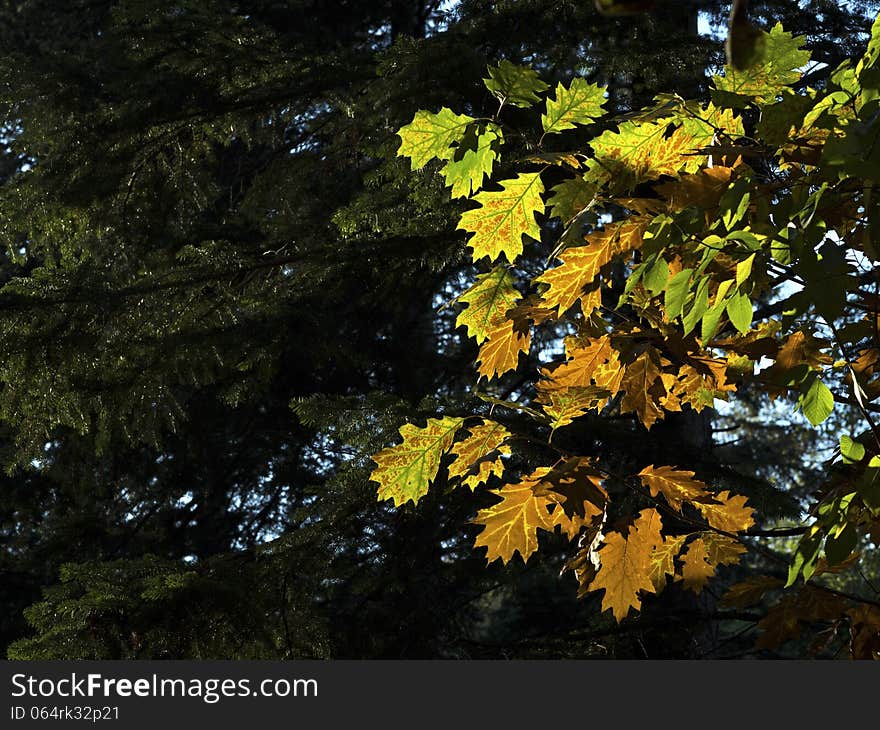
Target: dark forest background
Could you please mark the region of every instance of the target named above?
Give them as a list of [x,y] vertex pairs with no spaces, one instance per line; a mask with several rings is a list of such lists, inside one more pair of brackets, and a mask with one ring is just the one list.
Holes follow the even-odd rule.
[[[609,85],[611,112],[626,112],[664,91],[705,97],[707,76],[722,66],[727,2],[661,2],[655,13],[623,18],[602,17],[587,0],[420,2],[396,0],[70,0],[1,0],[0,22],[0,460],[0,644],[10,658],[497,658],[536,657],[691,658],[754,655],[752,633],[731,631],[710,593],[698,599],[672,589],[619,627],[593,598],[578,600],[573,575],[558,575],[568,548],[549,539],[540,560],[488,566],[473,545],[473,500],[438,487],[417,505],[399,509],[377,502],[369,455],[393,442],[399,425],[472,398],[474,347],[439,306],[466,286],[473,270],[456,222],[463,203],[451,201],[433,167],[414,173],[396,155],[396,130],[422,108],[490,114],[495,103],[481,83],[488,63],[532,63],[550,83],[580,75]],[[579,437],[606,440],[623,459],[674,450],[738,473],[765,514],[796,517],[814,468],[793,456],[816,436],[793,425],[758,424],[746,405],[715,419],[676,418],[651,431],[649,439],[629,420],[584,419]],[[753,23],[805,35],[814,60],[802,85],[820,86],[839,61],[862,52],[877,3],[767,1],[750,3]]]

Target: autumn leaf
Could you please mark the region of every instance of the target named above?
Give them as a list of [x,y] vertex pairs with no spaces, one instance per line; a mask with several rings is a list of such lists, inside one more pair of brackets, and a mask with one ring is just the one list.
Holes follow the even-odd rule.
[[618,622],[622,621],[631,609],[638,609],[641,605],[640,592],[656,593],[652,578],[651,553],[664,543],[661,535],[662,521],[658,512],[653,509],[644,509],[626,533],[612,532],[605,537],[605,543],[598,552],[601,566],[590,586],[591,590],[603,590],[602,611],[610,609]]
[[436,114],[423,110],[417,111],[411,123],[400,128],[398,135],[402,139],[397,155],[410,157],[412,170],[420,169],[432,159],[437,158],[444,160],[450,160],[455,152],[451,145],[463,139],[467,127],[474,119],[466,115],[455,114],[448,108],[444,107]]
[[544,467],[537,470],[517,484],[507,484],[499,490],[492,490],[492,494],[500,497],[501,501],[490,507],[479,511],[474,523],[482,526],[483,530],[476,536],[475,547],[487,547],[487,563],[500,558],[503,564],[508,563],[517,551],[525,562],[537,548],[537,529],[552,531],[554,526],[548,507],[556,503],[548,497],[535,495],[534,486],[549,469]]
[[451,452],[456,458],[448,467],[449,478],[461,478],[461,484],[473,490],[478,486],[486,483],[491,476],[500,476],[503,472],[504,467],[501,457],[510,455],[512,449],[505,443],[512,434],[502,425],[493,421],[486,421],[481,424],[468,427],[469,436],[453,445]]
[[754,510],[750,507],[746,507],[746,496],[730,496],[730,491],[724,491],[714,495],[712,502],[695,502],[694,504],[712,527],[727,532],[741,532],[746,530],[754,524],[753,514]]
[[471,287],[458,297],[458,301],[466,305],[456,318],[456,327],[465,326],[469,336],[475,338],[478,344],[488,339],[492,330],[496,329],[505,322],[506,312],[514,306],[521,297],[513,285],[514,280],[510,271],[505,266],[497,266],[492,271],[477,276],[477,280]]
[[673,508],[680,511],[684,502],[693,502],[706,498],[709,494],[707,486],[700,481],[694,478],[695,473],[691,471],[680,470],[667,466],[656,467],[652,465],[644,468],[638,475],[643,484],[650,490],[651,495],[655,497],[661,494]]
[[667,575],[676,578],[675,560],[686,540],[685,534],[678,536],[665,536],[663,543],[653,550],[650,557],[650,578],[656,592],[659,593],[665,586],[667,582]]
[[522,236],[526,235],[540,242],[540,229],[534,216],[544,211],[544,204],[541,196],[544,190],[539,173],[519,173],[516,178],[500,181],[501,191],[483,191],[474,196],[473,200],[481,206],[467,211],[461,216],[458,229],[475,234],[468,242],[473,249],[474,262],[486,257],[492,262],[503,254],[511,264],[523,251]]
[[850,633],[851,637],[850,646],[851,655],[853,659],[865,659],[876,660],[880,659],[880,608],[874,605],[861,605],[850,609],[846,612],[850,619]]
[[[595,387],[607,391],[611,397],[617,393],[624,375],[623,367],[608,335],[588,340],[584,346],[572,349],[569,360],[552,368],[545,368],[540,372],[544,379],[539,385],[540,399],[544,402],[550,402],[550,391]],[[607,402],[607,398],[600,398],[595,407],[600,408]]]
[[714,566],[733,565],[740,562],[740,556],[747,552],[747,548],[739,541],[729,536],[710,531],[700,532],[700,537],[706,548],[708,562]]
[[490,380],[507,372],[516,369],[518,364],[518,357],[520,352],[528,352],[530,344],[530,331],[526,327],[524,331],[509,320],[503,320],[499,325],[488,331],[488,338],[480,348],[478,356],[478,373]]
[[584,295],[584,288],[593,283],[603,266],[611,261],[616,252],[605,240],[597,244],[567,248],[559,256],[562,265],[546,271],[534,280],[536,284],[543,284],[548,287],[541,295],[543,305],[562,314],[572,307],[579,299],[582,303],[581,308],[584,315],[589,316],[594,308],[592,301]]
[[809,51],[800,50],[804,40],[784,31],[781,24],[777,23],[768,33],[764,33],[764,51],[762,61],[742,70],[726,66],[724,76],[714,76],[713,81],[716,90],[711,93],[716,103],[735,106],[744,106],[752,100],[765,101],[774,101],[784,87],[797,81],[800,77],[800,71],[810,59]]
[[554,134],[572,128],[579,124],[584,125],[591,123],[603,115],[602,106],[605,102],[605,87],[587,83],[583,78],[574,78],[567,89],[561,82],[557,86],[554,99],[547,98],[546,103],[546,112],[542,117],[542,126],[545,134]]
[[547,496],[560,504],[567,515],[576,515],[584,519],[591,518],[605,509],[608,499],[607,491],[600,485],[605,475],[597,469],[593,460],[587,457],[572,457],[561,460],[535,482],[535,495]]
[[684,587],[694,593],[699,594],[714,574],[715,568],[708,560],[708,551],[701,537],[689,542],[686,552],[682,556],[682,570],[681,574]]
[[555,431],[560,428],[570,424],[577,418],[590,411],[598,408],[600,403],[607,401],[609,391],[593,386],[587,387],[576,387],[548,390],[542,396],[542,409],[550,418],[551,431]]
[[665,390],[660,379],[661,372],[659,366],[649,350],[645,350],[631,363],[625,369],[621,383],[621,388],[626,392],[620,404],[621,413],[635,412],[639,419],[646,428],[650,429],[653,424],[664,417],[664,412],[657,400],[665,394]]
[[452,444],[455,434],[462,425],[463,418],[444,417],[437,419],[428,419],[425,427],[421,428],[407,423],[398,430],[403,440],[401,444],[387,448],[371,457],[377,465],[369,478],[379,484],[378,495],[379,500],[392,499],[396,507],[409,501],[416,502],[427,493],[430,484],[437,475],[441,459]]

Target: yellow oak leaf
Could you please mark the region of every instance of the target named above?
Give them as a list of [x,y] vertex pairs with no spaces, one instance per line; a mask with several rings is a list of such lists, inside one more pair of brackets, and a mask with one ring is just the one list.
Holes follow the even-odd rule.
[[436,477],[441,459],[453,442],[455,434],[463,424],[463,418],[444,417],[437,419],[428,419],[425,428],[406,423],[399,430],[403,443],[384,449],[371,458],[377,465],[371,473],[370,479],[378,483],[378,500],[392,499],[396,507],[410,501],[417,502],[428,490],[430,484]]
[[686,539],[685,535],[678,536],[666,536],[662,544],[653,549],[650,558],[650,578],[657,594],[665,587],[668,575],[674,578],[676,573],[674,559],[679,553]]
[[607,400],[608,391],[594,386],[587,387],[575,387],[560,389],[552,389],[542,395],[542,409],[551,419],[551,432],[570,424],[575,419],[590,411],[598,408],[600,403]]
[[611,261],[617,253],[640,247],[645,225],[641,221],[610,224],[603,229],[592,233],[586,237],[587,245],[566,248],[559,255],[560,265],[545,272],[535,279],[535,283],[548,285],[542,296],[544,306],[557,310],[562,315],[580,299],[583,316],[588,316],[601,305],[602,300],[597,278],[603,266]]
[[[613,396],[619,391],[624,374],[617,352],[612,346],[610,337],[606,335],[599,338],[588,338],[578,347],[570,348],[568,361],[551,368],[545,368],[540,372],[544,379],[538,384],[539,398],[542,402],[550,402],[549,393],[556,390],[595,387],[607,392],[607,396]],[[609,397],[600,397],[595,405],[597,409],[603,408]]]
[[618,131],[609,130],[590,142],[594,155],[589,164],[588,180],[610,183],[620,190],[631,190],[641,182],[656,179],[664,175],[676,176],[681,169],[686,167],[699,168],[699,162],[693,153],[701,146],[694,135],[680,127],[671,135],[667,135],[669,124],[666,120],[655,122],[626,121],[618,125]]
[[705,544],[701,538],[697,538],[688,544],[687,550],[682,556],[682,580],[685,588],[699,594],[714,574],[715,568],[708,560],[708,552]]
[[653,424],[664,417],[664,412],[657,401],[666,394],[660,377],[661,373],[659,365],[653,356],[650,350],[645,350],[631,363],[625,368],[621,382],[621,388],[626,392],[620,404],[621,413],[635,412],[639,419],[646,428],[650,429]]
[[469,336],[475,338],[478,344],[488,339],[491,331],[503,323],[506,318],[505,313],[515,305],[521,297],[513,285],[513,276],[506,267],[498,266],[491,271],[478,276],[476,281],[471,287],[458,297],[458,301],[467,305],[459,314],[456,320],[456,327],[465,326]]
[[652,465],[643,469],[638,475],[641,481],[650,491],[651,495],[655,497],[662,494],[666,501],[675,509],[681,511],[683,502],[696,502],[709,496],[708,486],[694,478],[695,473],[691,471],[680,470],[667,466],[656,467]]
[[742,495],[731,496],[729,491],[724,491],[714,496],[714,502],[694,502],[695,505],[712,527],[728,532],[736,532],[745,531],[754,524],[753,509],[745,506],[747,499]]
[[490,380],[509,371],[517,368],[519,352],[528,352],[530,345],[530,330],[518,328],[512,320],[504,320],[496,327],[489,331],[488,338],[480,348],[478,356],[478,373]]
[[555,503],[548,496],[535,496],[534,485],[549,469],[544,467],[537,470],[517,484],[508,484],[498,490],[492,490],[493,494],[500,497],[501,501],[490,507],[479,511],[473,523],[483,526],[483,530],[476,536],[475,547],[487,547],[487,559],[489,563],[500,558],[506,565],[517,551],[525,562],[537,548],[537,528],[552,531],[555,527],[548,509]]
[[604,544],[598,552],[601,565],[590,586],[591,591],[604,589],[602,611],[611,609],[615,618],[619,622],[625,618],[631,608],[638,609],[641,605],[640,592],[655,593],[656,589],[651,579],[651,553],[664,542],[661,535],[662,523],[659,513],[653,509],[646,509],[641,511],[637,519],[630,527],[626,535],[619,532],[611,532],[606,536]]
[[462,215],[457,229],[476,234],[468,242],[473,249],[474,262],[486,257],[492,262],[503,254],[511,264],[523,252],[522,236],[526,235],[540,242],[540,229],[535,218],[535,213],[542,213],[545,207],[541,196],[544,190],[539,173],[519,173],[516,178],[500,181],[501,191],[483,191],[472,197],[481,207],[467,211]]
[[511,448],[505,443],[511,434],[503,425],[493,421],[485,421],[484,423],[468,428],[469,436],[453,445],[451,452],[456,458],[448,467],[449,478],[461,478],[461,484],[475,490],[477,486],[485,483],[493,475],[500,476],[503,472],[504,467],[501,457],[511,454]]

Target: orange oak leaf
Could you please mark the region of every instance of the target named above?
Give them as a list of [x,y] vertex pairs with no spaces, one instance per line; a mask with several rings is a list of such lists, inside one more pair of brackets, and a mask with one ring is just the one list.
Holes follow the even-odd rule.
[[548,509],[555,503],[549,496],[535,496],[535,485],[550,468],[542,467],[516,484],[508,484],[498,490],[492,490],[492,494],[501,497],[501,501],[490,507],[479,511],[473,523],[483,526],[483,530],[477,535],[474,546],[487,548],[487,563],[499,559],[506,565],[517,551],[525,562],[537,549],[537,529],[552,531],[555,526]]
[[713,496],[713,502],[698,502],[694,503],[711,526],[719,530],[730,532],[738,532],[745,531],[754,524],[753,514],[754,510],[746,505],[746,497],[739,495],[731,496],[729,491],[723,491]]
[[666,199],[668,207],[671,212],[679,211],[689,206],[695,206],[706,209],[716,208],[722,195],[729,185],[735,168],[720,166],[701,169],[695,173],[682,175],[680,180],[663,183],[654,187],[657,193]]
[[488,338],[480,348],[478,356],[478,373],[490,380],[495,377],[517,368],[519,352],[528,352],[530,345],[530,330],[517,327],[513,321],[505,320],[489,331]]
[[[596,384],[593,379],[601,365],[611,363],[616,364],[619,371],[620,367],[617,353],[612,346],[610,337],[606,335],[600,338],[588,339],[586,346],[577,347],[571,350],[567,361],[551,368],[544,368],[541,373],[546,380],[542,387],[548,389],[579,387],[587,387]],[[608,377],[605,384],[599,387],[607,387]]]
[[656,467],[652,465],[643,469],[638,475],[643,484],[650,490],[651,495],[655,497],[661,494],[673,508],[680,511],[684,502],[692,502],[706,498],[709,494],[707,486],[700,481],[694,478],[695,473],[691,471],[680,470],[667,466]]
[[396,507],[411,501],[416,502],[428,491],[429,485],[436,477],[442,457],[453,443],[455,434],[461,427],[463,422],[461,418],[444,417],[437,419],[428,419],[425,427],[421,428],[407,423],[398,430],[404,441],[398,445],[387,448],[374,455],[372,459],[377,465],[369,478],[379,484],[378,495],[379,500],[392,499]]
[[685,588],[699,594],[714,574],[716,568],[708,560],[708,550],[702,538],[697,538],[688,544],[687,550],[682,556],[682,580]]
[[451,452],[456,458],[448,467],[449,478],[461,478],[461,484],[473,490],[478,486],[485,483],[492,475],[499,476],[503,473],[504,466],[501,457],[511,453],[511,448],[505,443],[511,434],[505,427],[495,421],[486,421],[479,425],[468,427],[469,436],[452,447]]
[[582,313],[588,317],[595,307],[596,297],[583,290],[594,283],[602,267],[611,261],[615,253],[611,246],[598,243],[589,245],[567,248],[560,255],[561,265],[546,271],[534,280],[537,284],[547,285],[547,289],[542,294],[543,306],[557,310],[560,315],[567,311],[580,299]]
[[621,388],[626,392],[620,404],[621,413],[635,412],[639,419],[646,428],[650,429],[653,424],[664,417],[664,412],[658,401],[666,393],[662,383],[660,367],[650,350],[645,350],[631,363],[625,368],[621,382]]
[[638,517],[625,535],[619,532],[611,532],[606,536],[604,544],[598,552],[601,565],[590,586],[591,591],[604,589],[602,611],[610,609],[618,622],[622,621],[631,609],[638,609],[641,605],[640,592],[656,593],[652,579],[651,553],[664,542],[661,533],[662,521],[658,512],[652,508],[641,511]]

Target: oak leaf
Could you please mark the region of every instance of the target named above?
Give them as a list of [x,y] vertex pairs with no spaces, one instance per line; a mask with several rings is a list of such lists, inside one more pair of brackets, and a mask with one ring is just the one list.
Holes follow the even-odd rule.
[[645,350],[631,363],[625,368],[620,387],[626,392],[620,404],[621,413],[635,412],[639,419],[646,428],[650,429],[653,424],[664,417],[664,412],[657,401],[666,393],[660,378],[661,373],[659,365],[649,350]]
[[767,592],[775,589],[782,588],[785,580],[765,575],[760,575],[749,577],[731,586],[722,597],[720,606],[743,609],[759,604]]
[[740,532],[746,530],[754,524],[753,514],[754,510],[746,505],[746,497],[739,495],[731,496],[729,491],[724,491],[714,495],[712,502],[696,502],[695,504],[709,524],[716,529],[728,532]]
[[500,497],[501,501],[490,507],[479,511],[473,523],[483,526],[483,530],[476,536],[475,547],[487,547],[486,559],[490,563],[500,558],[505,565],[518,552],[525,562],[537,549],[537,529],[552,531],[555,527],[548,509],[556,503],[548,496],[536,496],[534,486],[549,469],[543,466],[516,484],[508,484],[498,490],[492,490],[492,494]]
[[486,483],[491,476],[500,476],[503,472],[504,467],[501,457],[510,455],[512,449],[505,443],[512,434],[502,425],[493,421],[486,421],[481,424],[468,427],[469,436],[452,446],[451,452],[456,458],[448,467],[449,478],[461,478],[461,484],[473,490],[478,486]]
[[417,111],[411,123],[400,128],[398,135],[402,139],[397,155],[410,157],[412,170],[420,169],[432,159],[437,158],[445,160],[452,159],[455,149],[451,146],[462,139],[469,124],[475,120],[471,116],[454,114],[449,108],[443,107],[437,114],[424,110]]
[[467,244],[473,248],[473,258],[475,262],[485,257],[492,261],[504,255],[511,264],[523,251],[522,236],[526,235],[540,242],[540,229],[534,214],[544,212],[544,204],[541,196],[544,190],[539,173],[519,173],[516,178],[500,181],[501,191],[483,191],[475,195],[473,200],[481,206],[467,211],[461,216],[458,229],[475,234]]
[[478,373],[490,380],[507,372],[517,369],[519,352],[529,352],[530,342],[530,332],[529,328],[521,329],[511,320],[504,320],[495,327],[488,331],[488,338],[480,348],[478,356]]
[[516,304],[520,297],[513,284],[513,276],[506,267],[498,266],[491,271],[477,276],[477,280],[471,287],[458,297],[458,301],[467,305],[459,314],[456,320],[456,327],[465,326],[469,336],[475,338],[479,345],[487,339],[491,331],[504,323],[506,318],[505,313]]
[[655,548],[651,554],[650,562],[651,566],[650,578],[657,594],[665,587],[668,575],[676,578],[675,560],[686,540],[685,534],[678,536],[665,536],[663,543]]
[[709,496],[708,488],[704,483],[694,478],[695,474],[693,471],[680,470],[667,466],[655,467],[651,465],[643,469],[638,475],[641,481],[650,491],[651,495],[655,497],[662,494],[666,501],[675,509],[680,511],[684,502],[695,502]]
[[706,546],[701,537],[697,538],[688,544],[687,550],[682,556],[682,580],[685,588],[699,594],[713,575],[716,567],[708,560],[709,554]]
[[573,129],[578,124],[583,125],[590,124],[604,114],[602,106],[605,102],[605,87],[587,83],[584,78],[574,78],[567,89],[561,82],[556,86],[555,99],[547,98],[546,103],[546,112],[542,117],[542,126],[545,134],[551,134],[558,133],[567,129]]
[[598,552],[601,565],[590,586],[591,591],[604,589],[602,611],[611,609],[617,621],[622,621],[631,609],[638,609],[641,605],[640,593],[656,593],[652,579],[651,553],[664,542],[661,533],[662,519],[655,509],[644,509],[626,533],[612,532],[605,537],[605,543]]
[[442,457],[452,445],[455,434],[462,426],[463,418],[443,417],[438,419],[428,419],[425,427],[421,428],[411,424],[405,424],[398,430],[403,440],[401,444],[387,448],[374,455],[372,459],[377,465],[369,478],[379,484],[378,495],[379,500],[392,499],[396,507],[410,501],[417,502],[428,490],[430,484],[436,477]]

